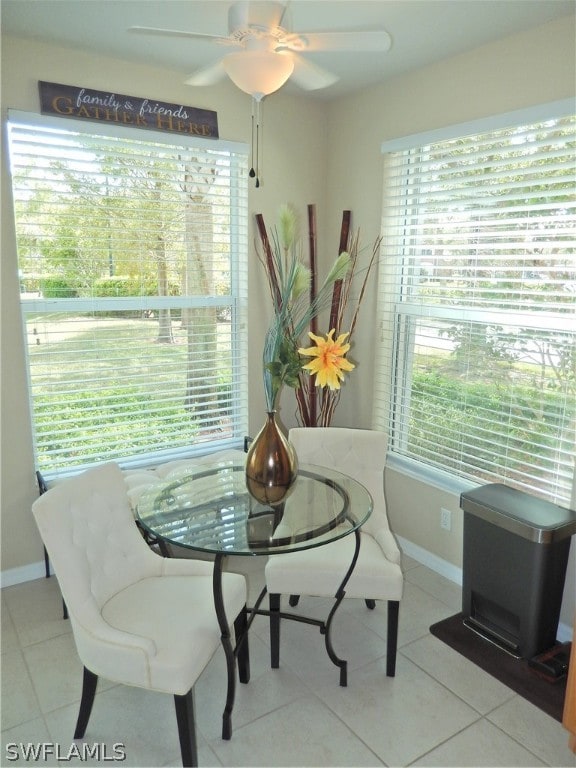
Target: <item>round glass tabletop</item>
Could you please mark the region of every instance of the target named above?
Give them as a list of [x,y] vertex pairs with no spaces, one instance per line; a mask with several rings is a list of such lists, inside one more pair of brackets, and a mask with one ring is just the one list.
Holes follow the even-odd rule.
[[148,532],[169,543],[204,552],[240,555],[266,555],[315,547],[350,534],[364,523],[372,512],[372,500],[368,491],[357,481],[332,469],[310,465],[300,466],[296,480],[287,497],[281,504],[271,507],[257,502],[248,492],[245,481],[245,459],[240,458],[184,468],[174,473],[163,483],[153,486],[141,495],[137,507],[138,519]]

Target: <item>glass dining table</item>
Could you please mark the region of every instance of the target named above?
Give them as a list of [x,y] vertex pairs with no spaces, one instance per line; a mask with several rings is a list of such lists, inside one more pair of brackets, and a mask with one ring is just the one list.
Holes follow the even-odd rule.
[[[236,666],[241,683],[249,682],[248,630],[256,614],[269,616],[272,648],[275,634],[278,648],[280,619],[289,619],[316,625],[324,635],[327,654],[340,671],[340,685],[347,685],[347,663],[336,655],[332,646],[330,630],[334,615],[345,594],[345,587],[353,571],[360,549],[360,528],[372,513],[372,500],[368,491],[357,481],[333,469],[311,465],[300,465],[296,480],[283,502],[272,507],[261,504],[248,493],[245,478],[245,456],[239,455],[234,458],[183,466],[163,482],[151,487],[140,496],[136,509],[138,522],[148,537],[156,541],[163,556],[173,556],[175,546],[214,557],[213,586],[215,608],[228,670],[228,687],[223,719],[222,738],[229,739],[232,734],[232,715],[235,693]],[[222,587],[222,572],[227,556],[263,557],[289,553],[324,545],[351,534],[355,535],[354,555],[337,591],[328,617],[324,621],[294,613],[266,610],[261,607],[266,591],[262,590],[254,604],[234,622],[235,646],[231,638],[229,621],[226,615]]]

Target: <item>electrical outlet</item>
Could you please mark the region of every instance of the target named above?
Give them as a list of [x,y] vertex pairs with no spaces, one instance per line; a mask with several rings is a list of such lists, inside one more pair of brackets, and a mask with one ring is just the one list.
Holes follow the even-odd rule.
[[445,508],[441,508],[440,513],[440,527],[445,530],[450,531],[451,529],[451,511]]

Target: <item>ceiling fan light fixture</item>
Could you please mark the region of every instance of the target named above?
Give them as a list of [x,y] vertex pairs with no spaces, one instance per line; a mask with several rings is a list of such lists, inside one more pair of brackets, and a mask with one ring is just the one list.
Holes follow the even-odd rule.
[[252,51],[246,50],[241,52],[228,54],[222,59],[222,64],[227,74],[237,87],[258,100],[282,87],[290,77],[294,69],[294,63],[290,55],[269,51]]

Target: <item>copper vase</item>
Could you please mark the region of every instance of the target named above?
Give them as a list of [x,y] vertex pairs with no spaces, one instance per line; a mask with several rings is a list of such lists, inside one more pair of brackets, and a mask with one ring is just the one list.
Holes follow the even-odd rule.
[[249,492],[260,503],[273,506],[283,501],[288,494],[296,478],[298,467],[297,457],[292,446],[277,425],[275,417],[275,411],[269,411],[265,424],[253,441],[248,452],[246,463],[246,485]]

